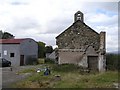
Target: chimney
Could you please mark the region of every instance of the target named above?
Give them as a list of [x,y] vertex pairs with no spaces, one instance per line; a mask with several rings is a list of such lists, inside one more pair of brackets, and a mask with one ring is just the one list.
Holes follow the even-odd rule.
[[100,32],[100,49],[106,49],[106,43],[105,45],[106,37],[105,39],[106,35],[106,32]]
[[100,32],[100,46],[99,51],[100,49],[99,56],[99,61],[98,68],[100,72],[102,72],[106,71],[106,47],[105,40],[106,42],[105,38],[106,34],[105,32]]

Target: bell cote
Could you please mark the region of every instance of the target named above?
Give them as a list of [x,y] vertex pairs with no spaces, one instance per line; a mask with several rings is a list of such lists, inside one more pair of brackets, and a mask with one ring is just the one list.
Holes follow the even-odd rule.
[[75,13],[74,16],[74,21],[75,23],[78,19],[79,20],[83,22],[84,22],[84,16],[82,12],[79,11]]

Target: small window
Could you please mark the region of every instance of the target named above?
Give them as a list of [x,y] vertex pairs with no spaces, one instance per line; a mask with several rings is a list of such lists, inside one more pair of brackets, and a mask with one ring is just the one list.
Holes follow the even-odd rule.
[[4,55],[7,55],[7,50],[4,50]]
[[79,13],[78,16],[81,16]]
[[77,20],[81,20],[81,17],[77,17]]
[[14,53],[10,53],[10,57],[14,57]]
[[2,56],[0,52],[0,58]]

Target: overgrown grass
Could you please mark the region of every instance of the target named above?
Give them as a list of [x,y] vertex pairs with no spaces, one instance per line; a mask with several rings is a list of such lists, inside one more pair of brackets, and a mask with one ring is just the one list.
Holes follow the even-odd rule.
[[49,59],[45,59],[45,63],[48,64],[54,64],[55,63],[54,60]]
[[109,71],[109,72],[94,74],[82,75],[78,73],[71,73],[73,72],[65,74],[65,76],[63,76],[63,78],[61,82],[57,83],[54,87],[58,88],[62,87],[60,88],[97,88],[95,87],[99,88],[97,87],[102,88],[110,88],[114,87],[113,84],[114,83],[116,82],[117,84],[118,80],[117,72],[115,72]]
[[[80,67],[79,67],[75,65],[70,64],[58,65],[53,64],[49,64],[44,66],[49,66],[51,70],[51,74],[47,76],[44,76],[43,72],[38,73],[36,72],[31,76],[29,77],[25,80],[16,84],[15,86],[14,84],[14,87],[27,88],[114,88],[113,83],[117,83],[118,81],[118,72],[116,71],[108,71],[104,73],[97,73],[99,72],[93,73],[81,73],[80,71]],[[59,75],[60,76],[60,80],[56,80],[55,75]],[[31,72],[33,70],[28,70],[29,71]],[[27,69],[26,71],[27,72]]]
[[18,74],[27,73],[34,73],[36,70],[33,68],[29,68],[31,69],[26,69],[18,72]]
[[65,64],[57,65],[59,64],[54,64],[52,67],[53,71],[60,72],[72,72],[77,71],[81,68],[77,66],[78,65],[70,64]]

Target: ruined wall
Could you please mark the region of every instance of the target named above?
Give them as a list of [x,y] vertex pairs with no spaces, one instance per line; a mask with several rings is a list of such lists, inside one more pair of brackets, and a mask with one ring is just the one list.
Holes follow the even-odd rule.
[[99,63],[98,68],[99,66],[99,71],[104,72],[106,69],[106,46],[105,48],[106,45],[105,40],[106,42],[106,38],[104,37],[106,37],[106,33],[104,32],[100,32],[100,43],[99,56]]
[[[88,56],[97,56],[98,58],[98,53],[96,52],[92,46],[89,46],[84,52],[84,53],[80,59],[78,65],[84,67],[84,68],[88,68]],[[98,64],[97,63],[97,65],[98,65]],[[97,68],[98,68],[98,67],[97,66]]]
[[100,71],[104,71],[105,69],[106,58],[105,56],[106,52],[105,43],[105,32],[101,32],[100,34],[95,31],[84,23],[84,16],[82,12],[78,11],[74,16],[74,23],[63,32],[59,35],[56,38],[56,43],[58,46],[58,53],[57,55],[58,59],[57,59],[59,64],[68,63],[78,64],[80,66],[87,68],[95,69]]
[[55,39],[57,39],[56,44],[58,45],[59,49],[85,49],[90,45],[94,45],[92,46],[96,49],[94,50],[98,50],[99,48],[100,41],[99,34],[91,29],[91,28],[87,26],[83,23],[81,21],[77,21],[79,22],[74,23],[71,27],[66,30]]

